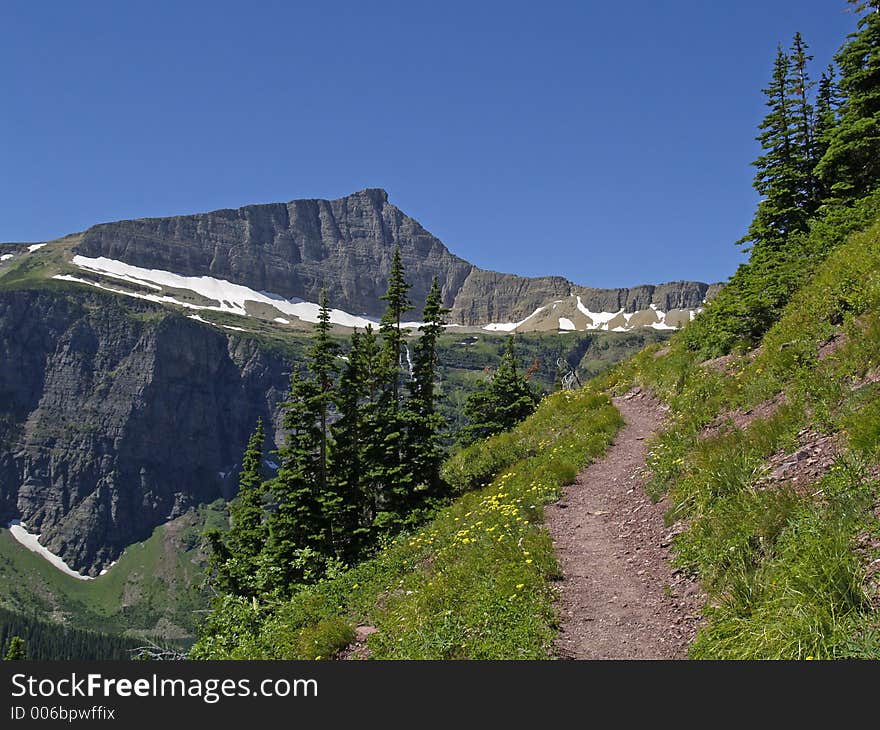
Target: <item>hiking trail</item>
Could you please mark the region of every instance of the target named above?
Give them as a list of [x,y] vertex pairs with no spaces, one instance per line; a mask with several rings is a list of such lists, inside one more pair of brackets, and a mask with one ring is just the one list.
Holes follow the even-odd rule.
[[664,413],[660,403],[639,389],[613,400],[626,422],[604,457],[581,472],[575,483],[565,488],[560,501],[546,508],[546,523],[554,542],[563,579],[559,583],[560,630],[554,649],[559,658],[584,659],[683,659],[699,625],[703,597],[697,585],[669,564],[669,546],[675,531],[664,525],[665,499],[654,505],[644,491],[644,473],[648,438],[661,427]]

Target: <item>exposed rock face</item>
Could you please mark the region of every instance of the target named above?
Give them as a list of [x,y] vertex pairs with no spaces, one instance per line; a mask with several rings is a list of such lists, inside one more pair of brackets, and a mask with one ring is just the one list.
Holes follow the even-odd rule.
[[354,314],[381,315],[394,244],[400,246],[408,281],[412,284],[411,299],[419,305],[423,304],[435,273],[440,276],[445,302],[448,306],[474,266],[450,253],[443,244],[414,220],[389,203],[385,191],[370,189],[336,200],[299,200],[284,204],[253,205],[233,210],[167,218],[123,221],[95,226],[86,232],[76,252],[89,257],[104,256],[137,266],[167,270],[187,276],[211,276],[287,297],[319,302],[322,286],[327,288],[332,306]]
[[659,309],[665,311],[676,309],[696,309],[702,305],[710,289],[709,285],[698,282],[673,282],[659,285],[646,285],[629,288],[615,289],[602,289],[573,287],[571,293],[580,296],[583,303],[591,312],[616,312],[622,309],[627,312],[634,312],[648,309],[652,303]]
[[380,317],[394,245],[400,247],[416,310],[412,316],[418,318],[434,274],[440,277],[445,305],[452,308],[451,321],[464,325],[481,325],[495,321],[518,321],[553,299],[579,293],[592,311],[637,311],[652,303],[663,310],[699,308],[709,289],[704,283],[685,282],[611,290],[578,287],[562,277],[528,278],[482,270],[449,252],[442,242],[388,201],[387,192],[369,188],[337,200],[302,200],[166,218],[129,220],[94,226],[85,232],[75,252],[90,257],[107,257],[139,267],[161,269],[188,276],[211,276],[291,298],[319,301],[321,288],[326,286],[332,307],[353,313]]
[[17,291],[0,293],[0,518],[4,523],[19,516],[32,532],[42,532],[41,542],[79,571],[94,574],[132,542],[148,537],[154,527],[183,513],[189,506],[234,494],[237,461],[258,416],[272,424],[276,405],[287,388],[290,364],[261,350],[253,342],[222,333],[147,303],[118,301],[115,297],[83,292],[74,296],[59,292]]
[[531,314],[540,306],[555,298],[567,296],[572,286],[570,282],[560,277],[525,278],[513,275],[481,270],[474,268],[456,295],[450,318],[453,322],[464,325],[480,325],[492,322],[519,321]]

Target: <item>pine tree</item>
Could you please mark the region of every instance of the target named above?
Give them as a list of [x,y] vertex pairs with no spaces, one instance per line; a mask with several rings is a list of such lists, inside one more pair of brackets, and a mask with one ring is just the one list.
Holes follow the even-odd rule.
[[795,34],[790,52],[790,73],[788,81],[788,92],[793,128],[791,138],[793,163],[798,173],[797,204],[808,218],[819,205],[818,188],[814,175],[816,161],[814,145],[814,108],[810,100],[810,92],[815,84],[809,77],[808,64],[813,58],[808,52],[807,45],[799,32]]
[[401,399],[401,386],[404,379],[404,353],[406,332],[401,328],[402,316],[413,307],[407,296],[410,286],[406,281],[399,247],[395,247],[389,277],[387,293],[381,297],[387,304],[387,308],[380,321],[380,333],[382,340],[381,367],[385,386],[377,406],[379,434],[381,438],[381,455],[374,466],[381,470],[381,493],[378,500],[380,504],[376,517],[376,527],[380,529],[394,529],[401,523],[410,503],[413,485],[413,474],[405,458],[407,424]]
[[272,483],[272,493],[276,504],[267,521],[269,534],[263,567],[263,579],[269,587],[282,594],[289,593],[298,582],[311,581],[321,576],[327,558],[333,554],[333,535],[330,517],[339,500],[328,479],[329,431],[329,412],[334,397],[337,345],[330,337],[330,316],[326,295],[322,292],[321,308],[313,342],[308,351],[308,377],[302,378],[296,370],[292,373],[290,395],[284,406],[283,426],[287,433],[287,441],[278,452],[281,463],[276,477]]
[[260,556],[266,543],[267,531],[264,519],[266,491],[264,487],[263,464],[263,444],[265,436],[262,420],[258,419],[256,430],[250,438],[244,453],[239,480],[239,490],[237,496],[230,504],[231,527],[226,535],[214,529],[206,534],[212,549],[210,561],[214,570],[213,585],[220,591],[237,595],[252,596],[259,592],[257,578]]
[[401,329],[402,316],[413,308],[407,293],[411,287],[406,281],[399,246],[395,246],[388,281],[388,289],[381,299],[387,302],[387,308],[380,321],[380,331],[383,341],[383,351],[395,406],[399,404],[400,390],[402,375],[402,361],[404,354],[404,341],[406,332]]
[[[828,149],[829,144],[838,122],[838,111],[840,103],[836,74],[834,66],[830,64],[821,75],[816,96],[814,132],[813,166],[815,172]],[[831,193],[830,187],[822,182],[817,173],[813,175],[818,188],[816,197],[820,202],[830,197]]]
[[791,59],[779,46],[771,81],[763,91],[767,98],[768,114],[759,126],[761,133],[757,138],[765,152],[752,164],[758,169],[754,181],[755,190],[763,197],[747,234],[739,243],[752,242],[754,249],[778,250],[784,245],[789,235],[806,229],[807,214],[802,197],[804,166],[799,157],[794,133],[795,121],[790,97],[791,83]]
[[10,640],[5,660],[8,661],[22,661],[27,660],[27,653],[24,640],[18,636],[13,636]]
[[424,322],[419,328],[421,336],[414,349],[412,379],[410,383],[409,419],[408,452],[413,472],[413,480],[422,493],[418,498],[422,500],[441,496],[442,484],[440,477],[440,467],[444,454],[442,439],[443,418],[437,411],[436,377],[439,362],[437,348],[440,335],[444,332],[448,310],[443,305],[439,281],[435,275],[422,312]]
[[817,174],[834,199],[846,203],[862,197],[875,188],[880,180],[880,0],[850,1],[858,12],[869,11],[859,19],[857,31],[851,35],[835,57],[840,71],[839,88],[843,98],[838,121],[828,140],[828,146],[817,168]]
[[330,516],[336,540],[336,555],[347,562],[357,558],[369,540],[369,525],[373,518],[366,474],[369,461],[370,428],[368,424],[372,394],[370,390],[369,375],[372,364],[370,351],[375,355],[376,342],[370,326],[365,333],[353,332],[348,361],[341,375],[335,401],[338,417],[330,428],[334,446],[331,457],[332,479],[339,502],[335,504]]
[[465,444],[512,428],[531,414],[536,407],[539,397],[532,389],[526,378],[517,372],[514,338],[510,337],[507,341],[506,347],[499,366],[488,385],[471,395],[465,407],[465,415],[469,423],[462,431],[460,439]]

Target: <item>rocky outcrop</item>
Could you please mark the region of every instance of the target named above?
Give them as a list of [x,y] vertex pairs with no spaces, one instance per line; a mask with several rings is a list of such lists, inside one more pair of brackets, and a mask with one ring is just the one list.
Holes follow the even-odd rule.
[[553,299],[579,293],[592,311],[640,311],[652,303],[662,310],[699,308],[711,287],[703,283],[685,282],[620,289],[595,289],[580,287],[560,276],[529,278],[479,269],[449,252],[443,243],[390,202],[384,189],[367,189],[337,200],[300,200],[176,217],[122,221],[94,226],[86,231],[74,252],[93,258],[102,256],[140,267],[160,269],[188,276],[211,276],[291,298],[319,301],[321,288],[326,287],[333,307],[358,315],[380,316],[385,307],[382,301],[394,246],[400,247],[417,319],[434,275],[440,278],[445,305],[451,308],[451,321],[464,325],[483,325],[490,322],[518,321]]
[[234,494],[237,462],[258,417],[274,423],[276,405],[287,388],[290,364],[283,357],[261,349],[254,341],[225,334],[153,305],[85,291],[0,291],[0,520],[21,519],[31,532],[42,532],[41,542],[79,571],[93,574],[120,554],[125,546],[149,536],[154,527],[181,514],[191,506]]

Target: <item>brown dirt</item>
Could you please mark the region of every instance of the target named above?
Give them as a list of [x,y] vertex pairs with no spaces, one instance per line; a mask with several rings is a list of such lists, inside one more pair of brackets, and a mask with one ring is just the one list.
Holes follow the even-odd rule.
[[370,658],[371,653],[367,644],[370,635],[379,632],[376,627],[368,625],[358,625],[355,629],[355,640],[344,649],[338,653],[337,658],[341,660],[365,660]]
[[558,503],[546,509],[547,526],[553,538],[563,579],[559,584],[561,630],[555,646],[558,657],[577,659],[683,659],[701,621],[699,615],[704,599],[697,585],[669,565],[669,547],[672,534],[663,522],[664,501],[653,505],[643,490],[643,474],[647,450],[646,439],[661,426],[663,411],[658,402],[638,390],[614,401],[627,423],[604,458],[584,470]]
[[817,352],[817,358],[821,361],[829,357],[846,344],[847,340],[845,333],[837,332],[820,346]]

